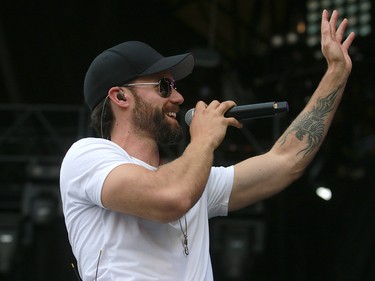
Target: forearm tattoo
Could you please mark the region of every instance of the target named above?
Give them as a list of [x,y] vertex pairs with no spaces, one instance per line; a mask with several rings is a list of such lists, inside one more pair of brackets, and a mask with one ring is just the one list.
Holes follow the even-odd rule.
[[301,153],[305,156],[311,153],[318,147],[324,136],[325,128],[325,124],[324,119],[330,111],[332,111],[334,107],[334,103],[338,93],[338,89],[336,89],[326,97],[322,98],[318,98],[317,102],[311,111],[303,114],[293,121],[293,122],[280,138],[279,142],[282,146],[285,143],[287,136],[294,133],[296,138],[301,141],[305,138],[307,143],[306,147],[298,152],[297,155]]

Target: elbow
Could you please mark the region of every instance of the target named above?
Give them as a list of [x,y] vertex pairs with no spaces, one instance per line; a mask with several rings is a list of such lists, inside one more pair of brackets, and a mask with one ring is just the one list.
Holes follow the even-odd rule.
[[193,201],[187,196],[168,196],[168,198],[163,202],[163,206],[161,206],[160,210],[162,211],[160,212],[157,220],[162,223],[168,223],[176,221],[183,217],[194,205]]
[[306,166],[304,165],[300,165],[300,163],[293,161],[290,166],[289,169],[289,180],[291,184],[303,176],[305,172],[306,168]]
[[306,169],[306,165],[303,161],[299,161],[294,155],[288,154],[282,154],[284,155],[279,155],[273,156],[274,161],[277,161],[277,167],[279,167],[278,172],[278,176],[275,178],[278,178],[279,183],[284,187],[285,187],[302,177]]
[[304,169],[302,170],[297,170],[292,172],[290,176],[290,182],[292,183],[296,181],[303,176],[305,170]]

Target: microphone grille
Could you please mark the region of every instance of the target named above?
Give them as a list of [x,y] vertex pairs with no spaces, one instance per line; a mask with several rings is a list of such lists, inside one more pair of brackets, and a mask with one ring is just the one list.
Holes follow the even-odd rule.
[[190,126],[190,124],[191,124],[194,113],[194,109],[195,110],[193,107],[192,109],[188,110],[185,115],[185,121],[188,126]]

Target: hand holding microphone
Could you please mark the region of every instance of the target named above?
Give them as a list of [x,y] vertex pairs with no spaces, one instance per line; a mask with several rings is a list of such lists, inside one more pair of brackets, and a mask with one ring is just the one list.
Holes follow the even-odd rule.
[[[281,102],[270,102],[253,104],[237,106],[233,107],[224,114],[225,117],[233,117],[240,121],[244,121],[257,118],[261,118],[274,116],[280,113],[289,111],[289,107],[287,101]],[[190,127],[194,113],[195,108],[191,108],[185,115],[185,121]]]

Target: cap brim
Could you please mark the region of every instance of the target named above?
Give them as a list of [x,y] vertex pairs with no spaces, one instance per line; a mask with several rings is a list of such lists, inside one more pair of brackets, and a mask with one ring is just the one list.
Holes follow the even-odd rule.
[[184,78],[189,75],[192,71],[194,67],[194,56],[190,53],[186,53],[188,54],[176,55],[177,56],[163,57],[142,73],[142,76],[150,75],[166,71],[169,72],[176,81]]

